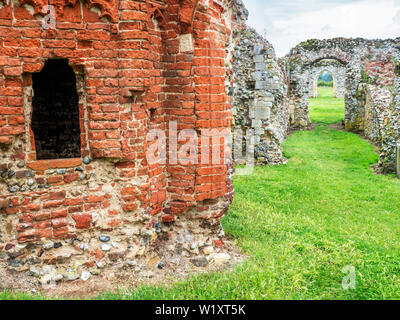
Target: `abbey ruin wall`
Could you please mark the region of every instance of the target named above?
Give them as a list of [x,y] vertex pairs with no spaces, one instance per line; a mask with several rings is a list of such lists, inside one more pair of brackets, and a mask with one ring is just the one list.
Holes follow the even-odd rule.
[[378,40],[352,39],[337,38],[325,40],[310,40],[296,46],[286,58],[289,64],[290,74],[291,126],[297,128],[305,127],[310,123],[308,110],[310,93],[315,79],[311,70],[324,61],[334,60],[346,68],[345,79],[345,126],[347,130],[364,133],[371,141],[379,146],[380,152],[380,158],[379,169],[384,172],[394,172],[395,150],[397,131],[396,120],[393,119],[394,103],[397,92],[395,85],[398,76],[395,63],[399,50],[400,39]]
[[[244,137],[254,136],[254,159],[256,164],[281,164],[285,162],[282,152],[282,144],[287,135],[289,129],[288,104],[288,85],[286,75],[285,65],[277,59],[274,49],[271,44],[254,30],[246,25],[247,16],[245,13],[241,24],[237,24],[233,30],[232,58],[233,64],[233,71],[231,91],[233,95],[233,109],[234,123],[232,128],[234,136],[234,150],[242,149],[242,145],[246,144]],[[238,159],[237,164],[243,163],[242,159]]]
[[[155,254],[160,262],[164,253],[172,260],[179,245],[178,255],[188,259],[199,256],[206,265],[211,253],[220,249],[223,235],[219,220],[227,211],[233,197],[232,164],[225,161],[226,151],[220,141],[200,140],[201,133],[213,130],[229,130],[232,124],[232,111],[226,95],[226,47],[231,35],[232,8],[227,1],[142,1],[90,0],[84,1],[0,0],[0,150],[0,257],[9,267],[22,271],[51,264],[57,268],[74,265],[73,271],[52,273],[52,279],[74,279],[85,273],[125,261],[144,260]],[[193,145],[201,150],[195,156],[191,153]],[[213,156],[220,156],[220,162],[211,161]],[[43,25],[54,20],[54,25]],[[42,19],[48,12],[48,21]],[[164,265],[172,262],[164,260]]]

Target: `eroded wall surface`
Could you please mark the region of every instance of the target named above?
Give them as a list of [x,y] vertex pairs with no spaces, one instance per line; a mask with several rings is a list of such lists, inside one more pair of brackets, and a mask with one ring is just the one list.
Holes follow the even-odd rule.
[[[271,164],[284,162],[281,145],[287,134],[289,128],[305,128],[310,125],[309,114],[309,97],[316,97],[318,93],[317,81],[320,74],[325,71],[330,72],[334,79],[334,96],[345,98],[345,125],[347,130],[363,133],[380,148],[380,170],[384,172],[394,172],[394,152],[397,141],[396,134],[397,123],[393,114],[397,90],[395,86],[397,77],[396,70],[396,59],[399,49],[399,39],[382,40],[350,39],[341,38],[322,40],[309,40],[298,45],[281,61],[276,58],[273,48],[265,39],[245,24],[248,15],[244,12],[238,20],[243,22],[234,27],[231,49],[232,53],[232,83],[229,92],[233,96],[234,130],[244,134],[249,130],[254,133],[255,140],[254,147],[256,164]],[[235,149],[245,148],[246,143],[240,139],[235,139]],[[244,163],[240,160],[236,163]]]
[[[285,67],[284,63],[278,60],[272,45],[254,30],[246,25],[247,15],[245,11],[240,20],[240,24],[236,23],[233,31],[231,48],[233,52],[232,56],[233,72],[230,90],[233,97],[233,113],[234,117],[233,132],[235,137],[234,142],[234,149],[245,149],[245,136],[254,135],[254,155],[256,164],[280,164],[285,162],[282,152],[282,144],[287,134],[289,128],[288,107],[288,88]],[[236,159],[238,163],[243,163],[246,159]],[[238,138],[238,131],[243,138]]]
[[400,147],[400,53],[398,50],[391,59],[394,66],[394,83],[393,87],[389,86],[388,88],[391,99],[388,99],[385,105],[387,110],[388,118],[386,117],[379,121],[384,122],[384,126],[382,130],[382,146],[380,154],[379,168],[382,173],[391,173],[395,171],[396,165],[396,147]]

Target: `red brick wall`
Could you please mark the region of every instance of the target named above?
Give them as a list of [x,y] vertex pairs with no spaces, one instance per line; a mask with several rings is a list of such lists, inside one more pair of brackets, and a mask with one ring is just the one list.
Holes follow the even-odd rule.
[[379,59],[365,59],[365,67],[367,75],[368,75],[373,83],[382,86],[393,86],[394,84],[395,77],[394,64],[391,60],[390,55],[384,55],[379,57]]
[[[12,215],[19,218],[15,226],[19,242],[43,238],[67,238],[84,229],[97,227],[93,217],[100,212],[101,228],[123,228],[132,223],[140,214],[147,213],[168,221],[190,209],[196,211],[198,216],[217,217],[225,213],[227,208],[226,200],[219,207],[217,199],[228,196],[228,203],[231,199],[232,185],[227,176],[227,164],[164,164],[148,165],[146,158],[148,143],[145,137],[150,129],[160,129],[168,133],[170,121],[176,121],[178,129],[194,129],[200,134],[202,129],[226,129],[231,127],[231,110],[227,103],[224,83],[225,77],[225,44],[230,34],[225,22],[223,1],[172,0],[168,1],[100,0],[70,1],[68,6],[63,6],[64,1],[50,0],[50,4],[56,6],[57,20],[56,29],[43,30],[41,20],[36,19],[25,7],[10,3],[0,10],[0,145],[4,158],[0,159],[0,174],[12,170],[17,172],[11,179],[0,177],[0,215]],[[30,128],[32,73],[42,69],[46,60],[52,58],[67,58],[82,83],[78,91],[80,98],[80,117],[82,156],[90,156],[93,162],[85,166],[80,159],[36,161],[33,133]],[[32,170],[36,187],[32,189],[20,187],[17,192],[9,192],[10,183],[26,183],[24,172]],[[182,52],[179,47],[182,34],[193,34],[194,49]],[[20,0],[20,4],[29,4],[37,14],[48,0]],[[101,8],[101,17],[88,9],[93,6]],[[81,179],[77,166],[92,178]],[[25,160],[25,166],[16,167],[21,160]],[[219,147],[222,157],[225,148]]]

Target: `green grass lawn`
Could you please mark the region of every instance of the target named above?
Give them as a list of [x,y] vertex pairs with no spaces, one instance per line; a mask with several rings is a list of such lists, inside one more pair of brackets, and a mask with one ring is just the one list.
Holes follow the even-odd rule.
[[[300,131],[290,136],[284,144],[285,155],[289,160],[288,165],[257,167],[251,176],[237,176],[234,181],[236,193],[233,205],[223,221],[225,231],[236,239],[238,245],[250,258],[230,272],[206,274],[169,286],[153,287],[145,286],[131,291],[118,294],[101,294],[98,299],[400,299],[400,226],[399,222],[400,204],[400,181],[391,176],[379,176],[372,173],[370,166],[378,161],[373,147],[356,135],[327,128],[327,124],[343,120],[344,100],[328,97],[329,91],[324,88],[319,98],[311,101],[311,119],[317,124],[315,131]],[[341,270],[348,265],[356,267],[356,290],[344,290],[341,285],[344,275]],[[2,297],[11,297],[7,292]]]
[[341,122],[344,118],[344,99],[333,99],[333,87],[319,87],[319,97],[316,99],[311,98],[309,107],[310,111],[310,119],[313,123],[328,124],[336,123]]

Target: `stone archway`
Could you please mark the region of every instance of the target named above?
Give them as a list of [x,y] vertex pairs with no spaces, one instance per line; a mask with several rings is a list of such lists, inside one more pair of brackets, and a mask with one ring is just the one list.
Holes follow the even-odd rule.
[[[347,131],[361,132],[372,141],[379,141],[380,149],[380,161],[379,166],[385,173],[394,171],[395,154],[396,144],[398,140],[398,116],[393,106],[397,105],[396,86],[398,79],[398,64],[399,58],[398,47],[399,39],[377,40],[335,38],[335,39],[318,40],[314,39],[301,43],[291,50],[290,54],[286,57],[290,82],[290,119],[292,128],[304,128],[310,125],[309,112],[309,97],[314,95],[314,89],[318,71],[315,66],[325,60],[334,59],[341,67],[341,77],[344,81],[345,117],[345,127]],[[336,76],[336,88],[340,78]],[[320,71],[328,68],[324,66]]]
[[309,95],[314,98],[318,98],[318,81],[321,75],[326,72],[332,76],[333,80],[333,93],[335,98],[343,98],[345,93],[346,68],[347,67],[336,60],[331,59],[327,60],[322,60],[316,64],[312,66],[310,73],[310,86]]
[[[336,39],[320,40],[313,39],[302,43],[292,49],[288,57],[290,84],[290,114],[291,126],[294,128],[301,128],[306,127],[310,124],[309,113],[309,97],[314,95],[314,83],[317,73],[321,72],[325,69],[328,69],[330,64],[340,66],[341,72],[332,69],[330,73],[335,75],[337,81],[339,78],[345,78],[346,70],[348,64],[354,57],[354,53],[358,45],[350,46],[347,40],[342,38]],[[345,88],[344,84],[340,86]],[[341,76],[336,75],[341,73]],[[344,81],[340,83],[345,83],[345,79]]]

